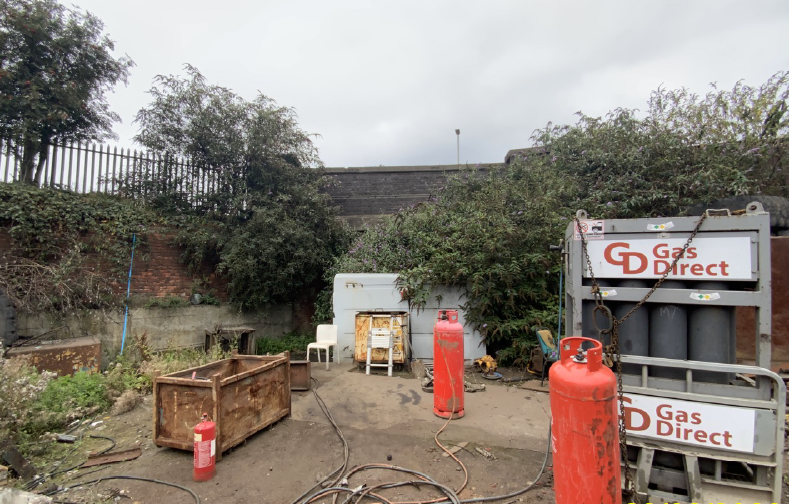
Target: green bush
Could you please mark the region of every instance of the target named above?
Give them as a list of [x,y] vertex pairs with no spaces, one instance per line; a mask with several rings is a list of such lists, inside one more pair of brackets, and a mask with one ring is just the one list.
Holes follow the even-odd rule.
[[[759,88],[737,84],[731,91],[713,90],[701,98],[684,89],[673,91],[659,89],[650,96],[646,113],[618,108],[599,118],[580,114],[576,125],[548,125],[532,135],[533,148],[519,153],[508,165],[483,175],[472,170],[454,179],[430,201],[400,211],[398,215],[364,232],[323,278],[330,285],[335,273],[398,273],[402,296],[417,308],[425,305],[434,286],[455,284],[465,290],[463,305],[467,321],[484,336],[489,352],[498,349],[502,363],[525,364],[530,349],[535,344],[534,329],[540,326],[557,328],[559,255],[547,248],[559,242],[578,209],[586,209],[592,218],[626,218],[681,215],[689,205],[733,194],[757,194],[788,195],[786,174],[789,170],[789,119],[786,102],[789,97],[789,72],[779,72]],[[315,316],[318,322],[332,318],[330,286],[319,298]]]
[[92,409],[98,407],[100,411],[108,408],[111,404],[107,394],[107,390],[105,378],[102,374],[94,373],[79,372],[71,376],[60,377],[50,382],[37,403],[38,408],[44,411],[63,413],[75,408]]
[[279,337],[269,337],[257,338],[256,343],[256,352],[258,355],[273,354],[278,354],[287,351],[291,352],[291,357],[302,357],[306,356],[307,345],[315,341],[315,335],[302,335],[295,333],[289,333]]

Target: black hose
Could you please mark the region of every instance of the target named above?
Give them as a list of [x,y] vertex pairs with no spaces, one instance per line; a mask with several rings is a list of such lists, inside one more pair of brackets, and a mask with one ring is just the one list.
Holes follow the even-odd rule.
[[[507,494],[496,496],[460,500],[461,504],[477,503],[494,501],[506,499],[521,495],[529,491],[535,486],[542,476],[546,467],[551,451],[551,427],[549,424],[546,454],[541,467],[537,475],[533,481],[523,489]],[[442,501],[442,503],[450,501]]]
[[[497,501],[512,498],[523,494],[534,488],[544,473],[551,451],[551,428],[549,424],[547,440],[547,446],[544,459],[540,469],[534,480],[522,489],[504,495],[458,500],[453,490],[438,483],[426,474],[410,469],[394,466],[381,468],[414,474],[426,480],[421,482],[401,482],[382,485],[380,488],[391,488],[419,483],[428,484],[435,486],[445,492],[448,498],[440,501],[435,504],[466,504]],[[349,451],[347,442],[324,402],[313,388],[313,392],[322,410],[334,427],[344,444],[346,451],[346,457],[344,463],[329,475],[295,500],[292,504],[298,504],[307,502],[327,493],[343,491],[350,494],[346,502],[358,495],[362,494],[363,490],[355,491],[348,488],[336,486],[336,482],[329,487],[310,494],[316,488],[339,472],[341,477],[348,461]],[[317,385],[317,380],[312,378]]]
[[[357,492],[352,489],[344,487],[329,487],[324,489],[320,490],[309,496],[303,501],[299,500],[297,503],[304,502],[308,502],[322,495],[329,493],[345,492],[354,494]],[[378,501],[382,500],[382,497],[368,495],[367,498]],[[385,504],[392,504],[388,499],[384,499]]]
[[104,439],[109,441],[113,444],[111,446],[97,453],[97,455],[101,455],[105,454],[115,448],[116,444],[115,440],[112,438],[104,436],[90,435],[89,436],[90,438],[97,439]]
[[109,476],[92,480],[56,490],[45,495],[52,495],[70,490],[76,488],[108,480],[116,479],[129,480],[134,480],[160,484],[169,486],[180,489],[191,494],[197,504],[201,503],[199,496],[192,490],[184,486],[178,484],[155,479],[135,476],[123,475],[117,475],[113,476]]
[[[109,437],[101,436],[89,435],[88,437],[96,439],[102,439],[109,440],[112,444],[111,446],[101,451],[96,455],[101,455],[105,454],[115,448],[116,444],[115,440]],[[47,477],[52,477],[61,474],[66,473],[79,468],[85,464],[87,460],[66,469],[56,470],[50,473]]]
[[301,501],[318,487],[330,479],[335,475],[340,474],[331,485],[333,488],[341,479],[343,473],[347,467],[350,455],[350,450],[349,445],[341,430],[336,422],[333,418],[326,404],[318,394],[316,388],[320,383],[315,377],[310,378],[316,383],[312,390],[315,398],[322,411],[332,425],[343,444],[344,450],[344,460],[342,464],[323,479],[314,485],[294,500],[292,504],[297,504]]

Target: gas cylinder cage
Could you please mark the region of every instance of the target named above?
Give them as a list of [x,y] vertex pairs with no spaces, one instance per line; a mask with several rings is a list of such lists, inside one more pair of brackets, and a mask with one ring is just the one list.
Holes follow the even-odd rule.
[[[710,211],[690,246],[700,248],[679,261],[678,268],[666,280],[683,280],[684,289],[672,283],[657,289],[639,310],[657,309],[661,306],[681,306],[691,324],[694,314],[712,306],[730,311],[728,350],[718,353],[712,348],[710,361],[647,356],[668,336],[649,333],[650,352],[633,355],[620,344],[623,367],[623,387],[626,403],[628,459],[641,502],[781,502],[786,393],[785,383],[771,368],[771,290],[770,219],[759,203],[753,202],[741,215]],[[582,209],[576,213],[584,233],[595,278],[603,285],[602,303],[607,306],[632,306],[644,298],[672,260],[671,250],[679,251],[697,225],[699,217],[591,220]],[[566,278],[567,335],[582,335],[608,341],[588,319],[599,315],[594,313],[595,299],[580,236],[574,220],[567,227],[564,238]],[[736,365],[734,308],[755,307],[754,348],[755,365]],[[711,274],[729,272],[736,278],[716,278],[715,289],[702,288],[708,285],[676,274],[691,271]],[[710,256],[725,254],[743,259],[693,266],[693,257],[702,257],[701,248]],[[655,251],[655,257],[637,257],[638,251]],[[632,279],[639,273],[642,286],[633,287]],[[696,349],[706,345],[706,341],[692,341]],[[707,432],[708,425],[726,431]],[[640,409],[627,409],[635,404],[648,405]],[[721,362],[720,356],[729,352],[728,361]],[[690,346],[692,334],[689,329],[686,338]]]

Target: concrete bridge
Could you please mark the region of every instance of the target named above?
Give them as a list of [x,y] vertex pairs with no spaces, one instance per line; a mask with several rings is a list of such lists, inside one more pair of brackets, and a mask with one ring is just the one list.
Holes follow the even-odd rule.
[[[334,185],[327,190],[334,202],[340,206],[340,216],[356,229],[360,229],[378,222],[386,215],[392,215],[411,205],[426,201],[446,184],[448,177],[461,172],[461,165],[433,165],[429,166],[366,167],[350,168],[327,168],[325,173],[334,179]],[[502,166],[501,162],[477,165],[480,172]]]

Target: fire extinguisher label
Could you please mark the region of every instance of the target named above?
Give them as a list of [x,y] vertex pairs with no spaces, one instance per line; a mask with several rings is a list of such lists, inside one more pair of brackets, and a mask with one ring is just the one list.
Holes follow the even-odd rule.
[[215,456],[216,448],[216,439],[212,439],[211,442],[211,448],[210,453],[212,457]]
[[202,434],[196,433],[194,435],[194,441],[197,442],[201,442],[202,440]]
[[196,447],[197,459],[195,463],[195,468],[201,468],[210,466],[211,462],[211,458],[213,455],[213,451],[212,446],[214,442],[213,440],[211,441],[201,441],[195,443]]

